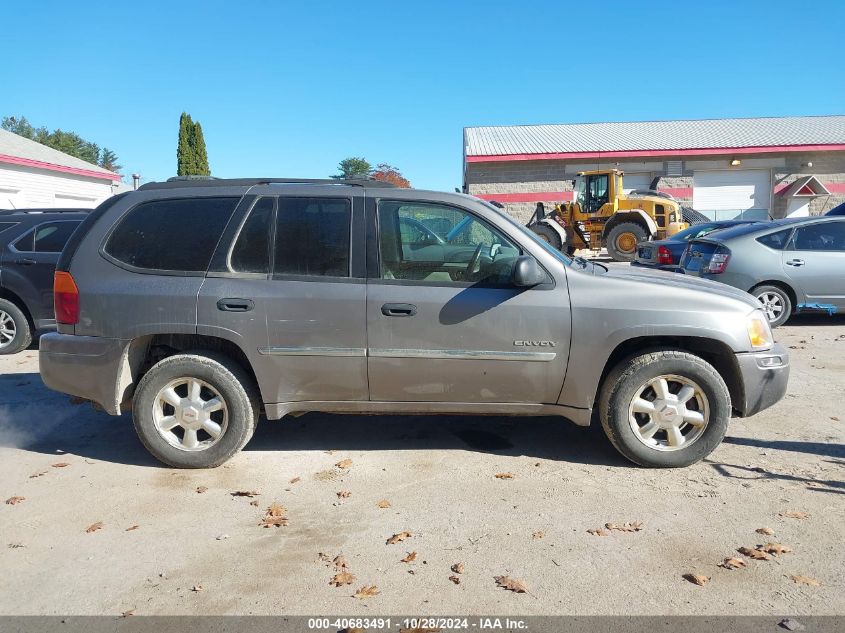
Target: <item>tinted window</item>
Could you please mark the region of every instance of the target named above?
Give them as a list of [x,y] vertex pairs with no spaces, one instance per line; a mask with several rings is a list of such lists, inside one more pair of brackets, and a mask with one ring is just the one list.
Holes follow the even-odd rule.
[[289,275],[349,277],[351,206],[349,199],[327,198],[280,198],[278,204],[274,264],[274,274]]
[[105,251],[117,260],[137,268],[168,271],[205,272],[213,252],[238,201],[235,197],[221,198],[196,198],[153,201],[140,204],[130,211],[119,223],[108,240]]
[[792,229],[786,229],[777,232],[762,236],[756,239],[758,242],[770,248],[778,250],[783,250],[789,238]]
[[270,235],[274,204],[274,199],[265,197],[258,200],[242,227],[232,250],[229,267],[232,272],[269,273],[270,243]]
[[0,222],[0,233],[16,225],[18,223],[14,222]]
[[839,222],[824,222],[798,228],[795,233],[794,246],[796,250],[815,251],[845,251],[845,221]]
[[19,240],[14,245],[17,250],[24,252],[39,252],[60,253],[73,232],[80,222],[68,221],[45,223],[37,226],[33,231],[27,233]]

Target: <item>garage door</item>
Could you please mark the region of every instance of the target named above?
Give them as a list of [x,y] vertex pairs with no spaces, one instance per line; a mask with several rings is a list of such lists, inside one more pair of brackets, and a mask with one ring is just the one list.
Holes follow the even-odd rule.
[[633,190],[648,190],[651,182],[652,178],[650,173],[630,173],[623,173],[623,193],[628,193]]
[[772,189],[770,170],[725,170],[723,171],[695,171],[693,179],[693,208],[713,219],[754,218],[767,219]]

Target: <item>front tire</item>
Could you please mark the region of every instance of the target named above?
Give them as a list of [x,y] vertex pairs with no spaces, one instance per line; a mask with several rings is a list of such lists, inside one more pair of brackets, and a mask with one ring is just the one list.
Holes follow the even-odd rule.
[[612,370],[603,383],[599,404],[601,422],[606,435],[617,450],[629,460],[642,466],[662,468],[683,467],[696,463],[711,453],[721,442],[725,435],[731,413],[730,395],[723,379],[711,365],[698,356],[678,350],[663,350],[632,356],[621,362]]
[[0,355],[9,355],[17,353],[29,347],[32,341],[32,331],[28,320],[22,310],[14,303],[5,299],[0,299]]
[[140,440],[152,455],[167,465],[180,468],[213,468],[222,464],[242,449],[252,436],[257,422],[259,410],[259,397],[250,377],[239,365],[224,357],[199,352],[195,354],[180,354],[166,358],[155,365],[141,379],[133,399],[133,422]]
[[752,289],[751,293],[760,303],[771,328],[775,328],[783,324],[790,318],[792,311],[792,302],[788,293],[782,288],[778,286],[768,285],[763,285]]
[[616,261],[633,261],[636,256],[638,243],[647,239],[648,235],[645,228],[639,224],[632,222],[621,222],[610,230],[607,236],[606,247],[609,255]]
[[542,239],[558,250],[561,250],[562,246],[562,242],[560,236],[551,228],[542,224],[534,224],[529,228]]

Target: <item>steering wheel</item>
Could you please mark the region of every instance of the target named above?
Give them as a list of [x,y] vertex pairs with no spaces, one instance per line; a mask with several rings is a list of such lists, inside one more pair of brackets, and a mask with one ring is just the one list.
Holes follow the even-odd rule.
[[480,261],[482,248],[483,248],[483,243],[479,243],[470,260],[464,273],[464,278],[469,279],[473,272],[473,271]]

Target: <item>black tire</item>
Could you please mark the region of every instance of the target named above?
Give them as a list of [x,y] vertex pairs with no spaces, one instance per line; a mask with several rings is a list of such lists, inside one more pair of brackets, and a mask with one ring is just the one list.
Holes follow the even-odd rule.
[[[637,251],[637,243],[647,239],[648,235],[644,227],[634,222],[621,222],[612,228],[607,235],[606,242],[606,247],[609,255],[616,261],[634,261]],[[623,250],[617,242],[627,234],[631,234],[634,236],[628,239],[633,245],[631,250]]]
[[[721,442],[725,435],[731,414],[731,404],[730,395],[723,379],[711,365],[699,357],[679,350],[660,350],[632,356],[619,363],[608,375],[603,384],[599,400],[600,419],[605,433],[615,448],[629,460],[642,466],[661,468],[685,467],[699,461],[711,453]],[[639,419],[632,423],[629,418],[629,410],[635,397],[639,395],[641,388],[650,381],[661,376],[675,376],[696,382],[705,397],[709,411],[709,419],[700,434],[691,440],[689,445],[672,450],[663,450],[647,445],[633,430],[634,422],[641,428]],[[668,441],[668,433],[659,429],[653,437],[658,441],[663,433]],[[683,440],[692,437],[693,427],[687,427],[687,434]]]
[[[0,299],[0,312],[4,313],[11,322],[14,328],[14,334],[11,340],[4,346],[0,348],[0,355],[9,355],[17,353],[29,347],[32,341],[32,330],[29,322],[23,311],[14,303],[5,299]],[[6,337],[0,337],[0,342],[5,341]]]
[[[253,435],[259,415],[260,398],[251,378],[243,368],[226,357],[204,352],[174,355],[164,359],[152,367],[142,378],[134,395],[133,404],[133,422],[139,438],[150,453],[160,461],[170,466],[181,468],[213,468],[222,464],[242,449]],[[168,383],[181,377],[196,378],[212,386],[226,405],[228,417],[225,429],[217,442],[203,450],[188,451],[172,446],[156,428],[153,411],[155,401],[159,393]]]
[[[750,292],[761,304],[768,321],[771,328],[775,328],[786,322],[790,317],[792,313],[793,307],[791,298],[788,292],[781,287],[772,285],[761,285],[752,289]],[[777,304],[782,307],[780,312],[776,314]],[[771,300],[776,296],[776,301]]]
[[542,239],[558,250],[561,250],[562,242],[558,233],[551,228],[543,224],[533,224],[529,228]]

